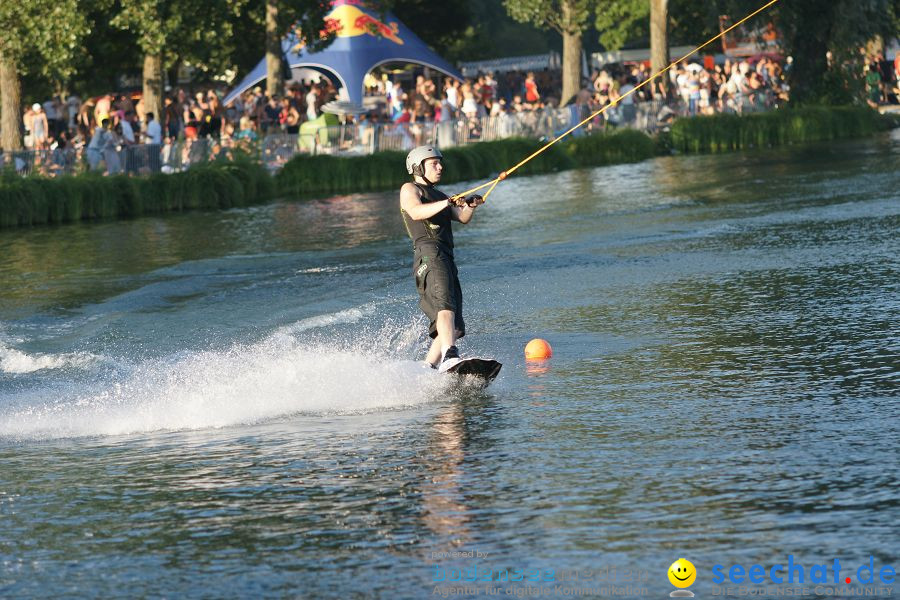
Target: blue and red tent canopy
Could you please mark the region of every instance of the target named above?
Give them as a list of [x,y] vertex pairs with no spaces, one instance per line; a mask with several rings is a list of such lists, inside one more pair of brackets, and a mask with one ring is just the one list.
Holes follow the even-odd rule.
[[[374,68],[385,63],[402,62],[424,65],[461,80],[461,74],[449,63],[429,49],[427,45],[392,14],[387,13],[383,22],[377,14],[358,0],[332,0],[332,10],[326,18],[326,27],[337,29],[337,36],[326,49],[316,52],[308,52],[295,34],[291,33],[282,42],[282,52],[291,68],[309,68],[317,70],[336,79],[345,90],[349,100],[358,105],[362,103],[364,77]],[[258,64],[225,98],[224,104],[229,104],[240,94],[266,79],[266,62],[264,57]]]

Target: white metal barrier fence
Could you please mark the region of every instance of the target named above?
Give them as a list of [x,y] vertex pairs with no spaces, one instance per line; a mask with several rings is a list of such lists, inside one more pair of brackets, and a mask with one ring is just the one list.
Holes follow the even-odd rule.
[[[126,145],[101,151],[72,146],[50,150],[33,150],[0,154],[0,167],[10,168],[23,175],[38,174],[52,176],[92,170],[128,174],[172,173],[189,169],[192,165],[219,160],[231,160],[241,153],[256,158],[270,171],[276,171],[297,154],[364,155],[386,150],[405,151],[422,144],[435,144],[442,148],[514,137],[552,139],[592,114],[599,107],[587,105],[571,105],[567,107],[480,117],[466,117],[456,120],[435,122],[381,123],[363,122],[320,128],[313,133],[297,134],[270,134],[259,140],[243,139],[185,139],[158,145]],[[674,117],[687,112],[687,107],[678,105],[674,108],[655,101],[612,106],[601,115],[593,118],[574,134],[585,135],[615,127],[631,127],[654,133]]]

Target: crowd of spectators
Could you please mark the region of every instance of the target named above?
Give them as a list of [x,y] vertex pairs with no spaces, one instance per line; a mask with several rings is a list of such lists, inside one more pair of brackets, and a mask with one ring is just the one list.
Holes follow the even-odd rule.
[[[103,168],[109,173],[169,171],[204,160],[232,157],[235,149],[258,153],[261,140],[277,134],[297,135],[304,122],[319,119],[323,105],[339,96],[330,80],[290,82],[282,94],[267,96],[261,87],[251,88],[228,106],[223,106],[221,89],[175,90],[165,96],[162,115],[145,112],[139,95],[107,94],[83,101],[74,95],[64,100],[60,96],[28,107],[23,116],[25,148],[34,153],[27,165],[47,174],[72,170],[76,163],[93,170]],[[652,75],[646,63],[608,65],[583,79],[580,90],[567,108],[576,120],[608,107],[588,124],[588,129],[634,124],[639,113],[645,117],[639,126],[652,128],[675,116],[765,110],[786,102],[789,92],[785,76],[792,63],[771,55],[760,55],[746,60],[681,64],[667,73],[668,82],[658,79],[629,95]],[[558,108],[562,84],[559,70],[484,73],[462,82],[450,77],[432,78],[421,73],[411,80],[370,77],[366,92],[368,113],[344,116],[344,123],[357,126],[362,136],[376,124],[401,129],[405,145],[422,143],[436,130],[454,133],[440,144],[480,140],[487,123],[524,122]],[[900,57],[891,65],[882,54],[869,58],[866,68],[867,101],[873,106],[897,100]]]
[[28,107],[23,116],[25,154],[30,155],[23,167],[34,167],[47,174],[70,170],[74,162],[86,159],[87,168],[94,170],[103,167],[108,174],[172,170],[174,165],[188,165],[203,160],[231,157],[235,148],[252,152],[261,136],[276,132],[296,133],[301,121],[316,117],[322,103],[336,94],[332,86],[309,84],[305,89],[299,85],[293,86],[284,97],[266,97],[258,86],[227,107],[223,107],[221,91],[214,89],[199,90],[192,94],[181,88],[165,96],[162,114],[158,116],[145,110],[140,95],[110,93],[83,101],[73,94],[65,100],[55,97]]

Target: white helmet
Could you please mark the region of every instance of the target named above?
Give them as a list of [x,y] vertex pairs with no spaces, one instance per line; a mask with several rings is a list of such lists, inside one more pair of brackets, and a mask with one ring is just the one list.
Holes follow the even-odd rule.
[[413,174],[417,167],[421,167],[422,162],[429,158],[435,158],[442,159],[442,154],[438,148],[430,146],[419,146],[410,151],[406,159],[406,166],[409,174]]

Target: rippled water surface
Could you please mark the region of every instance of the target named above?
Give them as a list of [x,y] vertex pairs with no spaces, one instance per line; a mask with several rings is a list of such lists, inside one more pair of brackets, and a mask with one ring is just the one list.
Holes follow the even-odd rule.
[[[900,570],[900,450],[900,135],[844,143],[719,156],[678,157],[503,182],[468,227],[457,227],[457,256],[466,302],[464,353],[496,355],[506,366],[487,391],[455,384],[416,365],[426,346],[411,274],[411,253],[392,194],[370,194],[128,221],[0,231],[0,595],[12,597],[432,597],[437,579],[468,568],[553,570],[555,580],[616,567],[644,575],[629,594],[663,598],[671,589],[665,570],[681,555],[696,564],[698,597],[714,594],[713,565],[787,563],[848,565],[841,579],[869,560]],[[556,354],[546,363],[525,363],[521,348],[534,336],[549,339]],[[503,582],[500,596],[528,589]]]

